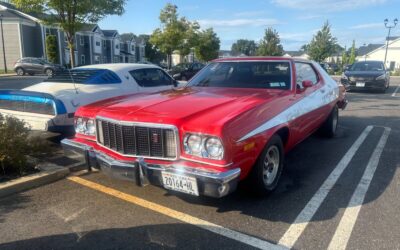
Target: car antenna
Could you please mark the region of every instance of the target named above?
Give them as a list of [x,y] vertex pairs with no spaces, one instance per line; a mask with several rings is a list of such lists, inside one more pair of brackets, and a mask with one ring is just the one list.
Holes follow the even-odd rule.
[[79,94],[78,89],[75,82],[73,77],[71,73],[71,70],[68,68],[67,67],[68,72],[74,87],[76,94]]

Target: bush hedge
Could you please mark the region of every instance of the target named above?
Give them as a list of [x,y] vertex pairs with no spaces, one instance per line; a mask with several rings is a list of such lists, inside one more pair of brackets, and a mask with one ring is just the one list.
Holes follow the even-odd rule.
[[30,132],[30,127],[26,125],[26,123],[16,118],[7,116],[7,117],[0,114],[0,175],[15,174],[21,175],[33,168],[28,162],[28,156],[37,156],[37,155],[49,152],[50,147],[47,141],[37,136],[32,136]]

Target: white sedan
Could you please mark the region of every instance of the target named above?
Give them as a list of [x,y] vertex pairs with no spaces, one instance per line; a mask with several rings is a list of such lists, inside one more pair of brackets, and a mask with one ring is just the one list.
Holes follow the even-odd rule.
[[179,84],[162,69],[154,65],[144,64],[100,64],[96,65],[85,66],[59,72],[43,82],[21,90],[0,90],[0,113],[6,116],[13,116],[25,121],[30,126],[32,130],[36,130],[56,132],[66,132],[73,128],[74,114],[77,108],[81,106],[105,99],[118,96],[143,92],[155,92],[173,88]]

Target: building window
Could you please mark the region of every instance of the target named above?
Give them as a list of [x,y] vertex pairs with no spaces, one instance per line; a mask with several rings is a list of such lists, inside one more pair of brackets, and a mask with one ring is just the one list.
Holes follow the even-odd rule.
[[96,46],[101,46],[100,42],[98,41],[96,41]]
[[80,36],[80,45],[83,46],[84,46],[84,37],[82,36]]
[[100,56],[96,55],[94,58],[95,64],[99,64],[100,62]]
[[86,64],[85,61],[85,55],[81,55],[81,65],[85,65]]
[[107,41],[103,40],[102,41],[103,48],[106,48],[106,42]]
[[119,49],[119,44],[116,44],[115,47],[117,49]]

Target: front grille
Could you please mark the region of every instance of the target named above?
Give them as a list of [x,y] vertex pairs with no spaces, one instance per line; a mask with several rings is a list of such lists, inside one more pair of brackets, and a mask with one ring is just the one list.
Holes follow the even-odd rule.
[[372,81],[376,79],[373,77],[350,77],[350,81],[354,81],[361,82]]
[[124,155],[131,156],[145,157],[165,159],[174,159],[177,155],[177,136],[173,128],[153,127],[146,125],[127,125],[98,119],[96,120],[97,132],[97,142],[105,147]]
[[55,111],[53,106],[52,103],[40,103],[27,101],[15,100],[6,100],[0,99],[0,109],[10,110],[24,112],[35,113],[49,115],[55,115]]

